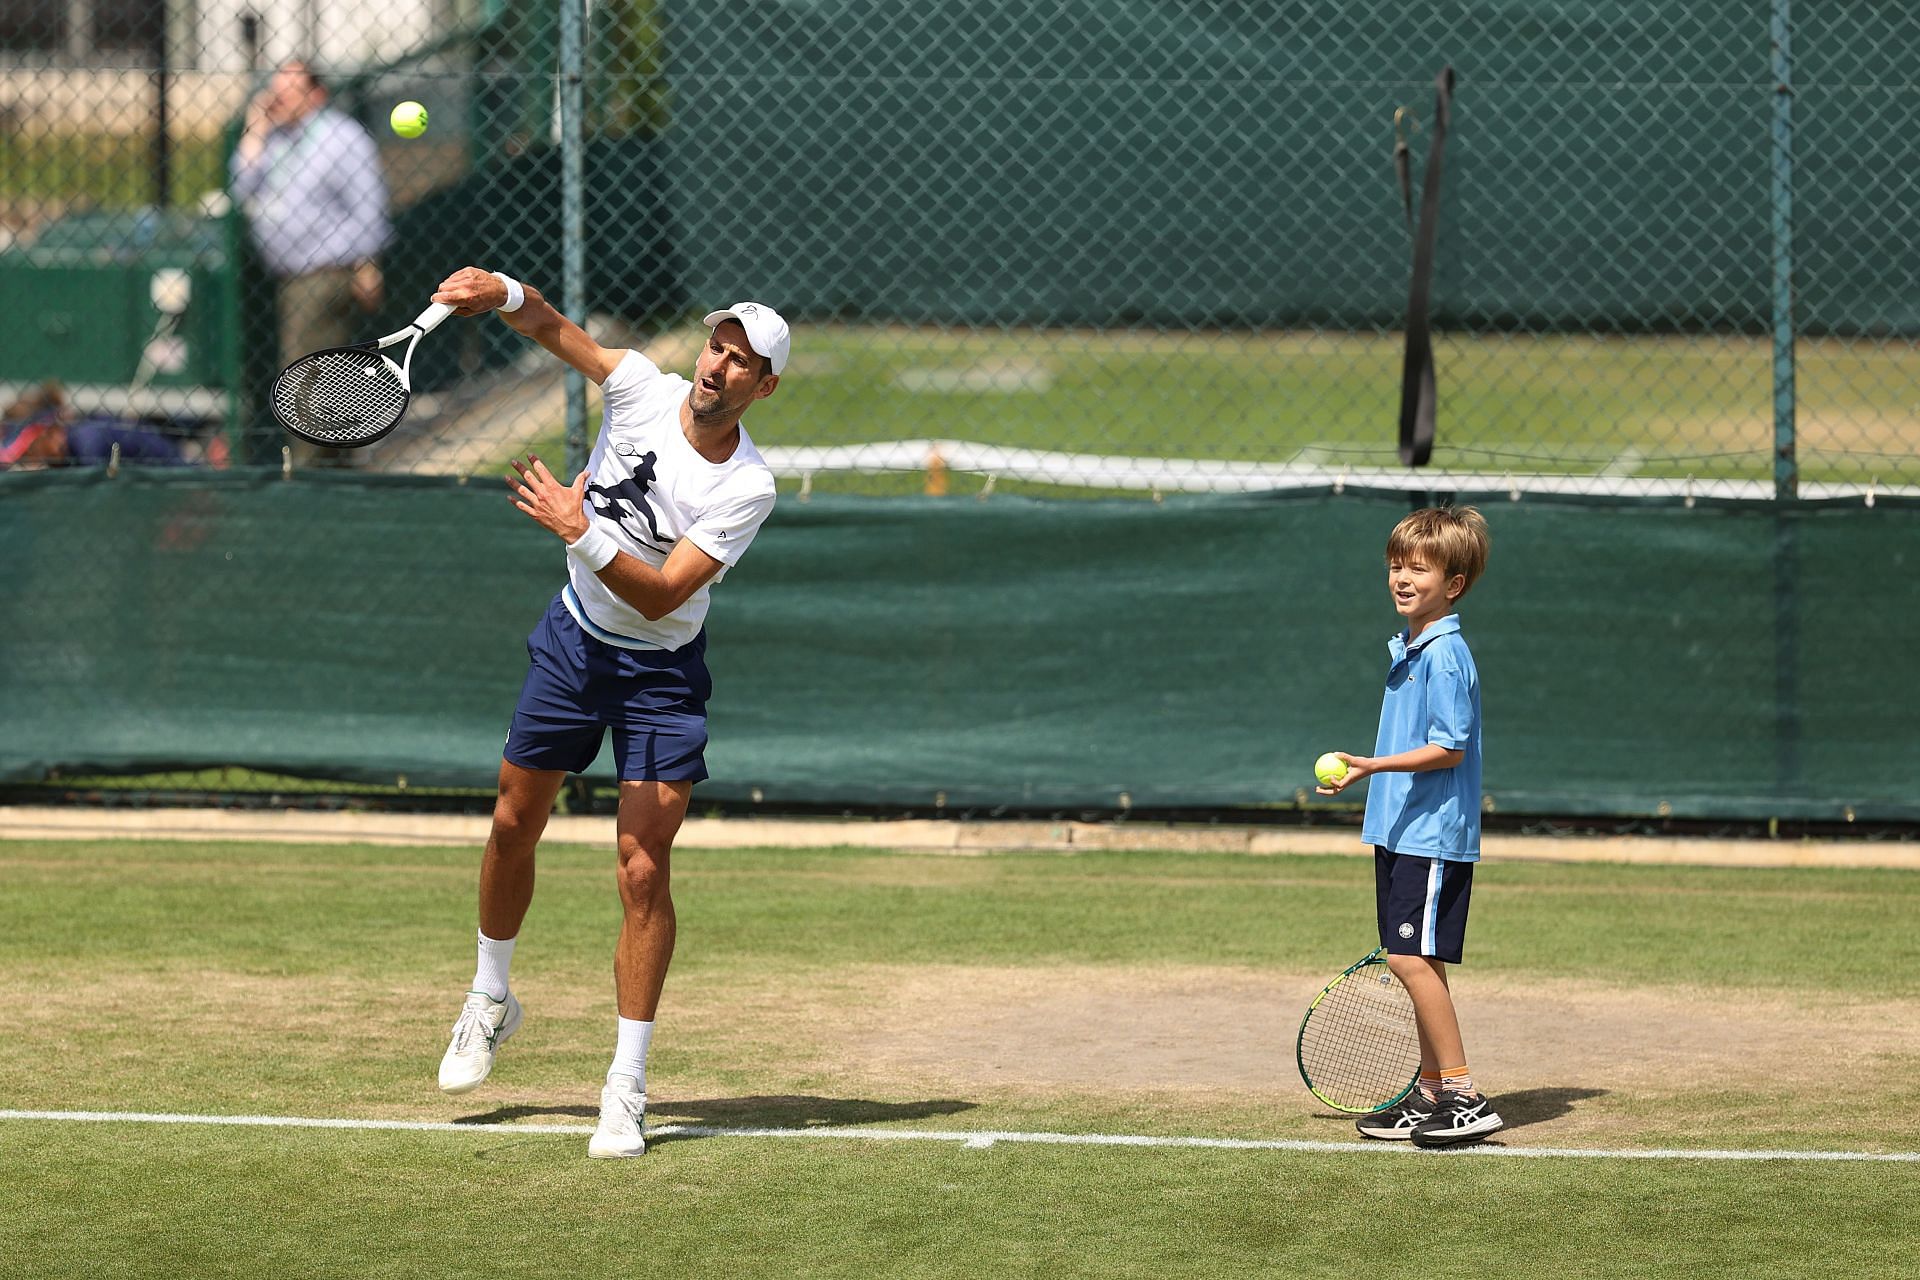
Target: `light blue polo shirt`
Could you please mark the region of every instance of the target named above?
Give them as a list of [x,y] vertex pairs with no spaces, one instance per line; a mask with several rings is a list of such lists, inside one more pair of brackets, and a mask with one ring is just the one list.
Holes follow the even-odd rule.
[[1374,755],[1384,757],[1432,744],[1463,751],[1464,757],[1458,766],[1416,773],[1384,772],[1369,776],[1362,841],[1397,853],[1451,860],[1479,860],[1481,788],[1481,704],[1478,672],[1461,630],[1458,614],[1450,614],[1430,625],[1411,646],[1404,630],[1388,643],[1391,656]]

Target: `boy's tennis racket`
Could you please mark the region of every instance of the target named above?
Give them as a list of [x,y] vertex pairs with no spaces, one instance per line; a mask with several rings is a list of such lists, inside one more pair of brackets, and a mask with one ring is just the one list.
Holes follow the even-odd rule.
[[1311,1003],[1301,1023],[1297,1045],[1297,1059],[1301,1077],[1316,1098],[1339,1111],[1355,1113],[1379,1111],[1403,1099],[1418,1081],[1420,1048],[1412,1000],[1388,966],[1380,947],[1330,981]]
[[[272,396],[274,414],[289,433],[311,444],[335,448],[358,448],[379,441],[400,423],[410,400],[410,364],[419,341],[454,312],[450,305],[434,303],[405,328],[371,342],[325,349],[299,358],[279,373]],[[410,338],[401,363],[396,364],[381,351]]]

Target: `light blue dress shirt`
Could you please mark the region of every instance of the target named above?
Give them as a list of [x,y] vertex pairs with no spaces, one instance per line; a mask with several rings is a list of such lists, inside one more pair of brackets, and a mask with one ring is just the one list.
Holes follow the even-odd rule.
[[377,254],[391,238],[386,189],[376,146],[365,130],[352,118],[326,107],[300,122],[270,131],[253,163],[243,165],[237,150],[231,162],[231,191],[248,213],[252,233],[267,269],[277,277],[300,276],[322,269],[349,266]]

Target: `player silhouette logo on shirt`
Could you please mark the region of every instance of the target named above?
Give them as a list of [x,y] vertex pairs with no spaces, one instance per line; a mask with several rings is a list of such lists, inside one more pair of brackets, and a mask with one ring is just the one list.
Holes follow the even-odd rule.
[[[634,469],[628,477],[610,486],[590,482],[586,492],[595,510],[612,518],[631,536],[662,548],[667,545],[662,538],[647,495],[657,477],[655,468],[657,454],[650,451],[640,455]],[[644,521],[644,532],[635,521]]]

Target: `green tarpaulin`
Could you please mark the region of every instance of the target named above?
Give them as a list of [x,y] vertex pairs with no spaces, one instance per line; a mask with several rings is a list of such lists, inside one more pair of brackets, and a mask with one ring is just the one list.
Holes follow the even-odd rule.
[[[1134,501],[784,499],[748,556],[716,591],[710,626],[712,777],[699,794],[779,803],[1101,809],[1294,805],[1323,749],[1370,750],[1394,616],[1387,602],[1381,552],[1408,496],[1353,493]],[[499,485],[434,479],[91,472],[1,477],[0,779],[40,779],[46,772],[227,765],[367,782],[490,786],[525,661],[523,638],[563,579],[559,546],[513,510]],[[1503,812],[1868,819],[1920,817],[1920,746],[1899,643],[1920,631],[1920,509],[1895,505],[1651,506],[1493,497],[1483,503],[1495,536],[1490,569],[1462,611],[1485,687],[1485,781],[1491,803]]]

